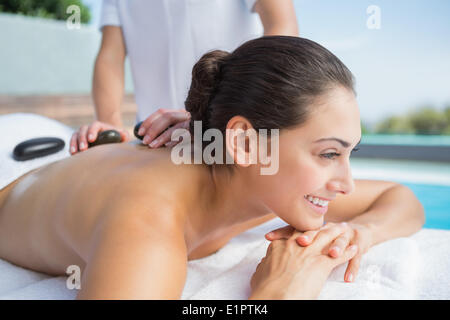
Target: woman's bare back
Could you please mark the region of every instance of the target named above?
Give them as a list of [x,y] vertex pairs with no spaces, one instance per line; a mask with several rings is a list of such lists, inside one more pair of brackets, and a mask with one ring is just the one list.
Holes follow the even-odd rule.
[[[1,191],[0,214],[0,257],[23,267],[55,275],[64,274],[69,265],[84,266],[94,231],[98,223],[108,211],[108,207],[114,205],[115,201],[123,195],[122,191],[133,186],[147,189],[150,196],[156,187],[165,188],[164,183],[155,181],[154,171],[163,164],[167,164],[167,149],[149,150],[148,147],[132,144],[98,146],[77,155],[39,168],[24,175]],[[131,220],[133,212],[129,212]],[[172,194],[176,194],[172,188]]]
[[[200,166],[177,166],[170,161],[170,149],[163,148],[151,150],[146,146],[130,143],[98,146],[76,155],[34,170],[21,177],[0,191],[0,258],[29,269],[53,275],[64,275],[69,265],[78,265],[83,271],[92,245],[95,229],[108,213],[113,210],[119,201],[123,204],[125,198],[129,211],[130,220],[134,218],[133,203],[139,199],[134,196],[133,189],[147,194],[145,201],[159,202],[161,210],[165,210],[172,205],[176,205],[178,212],[168,210],[169,214],[183,214],[183,208],[192,208],[199,196],[196,186],[200,185],[205,177],[201,173]],[[188,251],[188,259],[196,259],[214,253],[236,235],[275,216],[266,216],[240,225],[213,239],[209,239],[203,243]]]

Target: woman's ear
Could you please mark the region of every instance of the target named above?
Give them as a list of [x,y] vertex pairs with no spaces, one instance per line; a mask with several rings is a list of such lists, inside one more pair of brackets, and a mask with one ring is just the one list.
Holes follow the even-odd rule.
[[258,156],[258,138],[256,132],[249,121],[245,118],[241,116],[235,116],[228,121],[225,134],[226,134],[225,141],[226,147],[226,151],[233,162],[242,167],[246,167],[257,163]]

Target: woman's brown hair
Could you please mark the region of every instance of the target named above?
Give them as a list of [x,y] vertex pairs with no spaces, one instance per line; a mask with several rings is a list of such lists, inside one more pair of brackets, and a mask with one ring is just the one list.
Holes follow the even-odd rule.
[[229,119],[238,114],[249,120],[255,130],[264,129],[282,129],[298,126],[305,122],[312,111],[311,106],[314,99],[333,87],[342,86],[354,92],[354,77],[344,64],[331,52],[317,43],[306,38],[287,36],[264,36],[244,43],[231,53],[219,49],[204,54],[194,66],[192,72],[192,81],[185,104],[185,109],[191,113],[190,131],[192,135],[194,121],[202,121],[202,132],[213,127],[224,133]]

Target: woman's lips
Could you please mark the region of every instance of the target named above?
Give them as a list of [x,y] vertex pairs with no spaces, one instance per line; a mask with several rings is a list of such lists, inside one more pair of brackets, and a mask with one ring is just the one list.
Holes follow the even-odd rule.
[[324,215],[327,211],[328,210],[328,206],[321,207],[312,203],[307,199],[304,197],[303,196],[304,201],[308,202],[307,203],[316,213],[320,215]]

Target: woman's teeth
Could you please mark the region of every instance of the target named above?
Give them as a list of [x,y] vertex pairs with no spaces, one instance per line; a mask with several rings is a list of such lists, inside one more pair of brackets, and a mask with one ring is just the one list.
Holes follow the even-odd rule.
[[320,199],[315,197],[309,196],[305,196],[306,199],[312,203],[319,206],[324,207],[328,206],[329,201],[323,200]]

